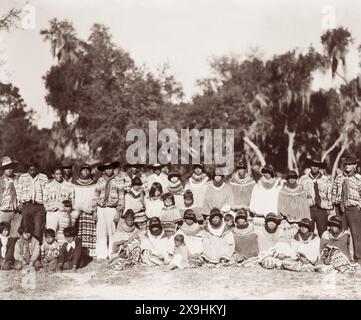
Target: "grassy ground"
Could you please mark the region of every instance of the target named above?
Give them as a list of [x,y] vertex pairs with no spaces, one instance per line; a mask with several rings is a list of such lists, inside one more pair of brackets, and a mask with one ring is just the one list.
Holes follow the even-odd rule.
[[125,271],[115,271],[109,268],[106,262],[100,263],[95,262],[85,268],[76,272],[48,273],[43,271],[36,273],[36,290],[23,289],[22,284],[23,273],[12,271],[0,271],[0,299],[361,299],[361,280],[360,273],[352,275],[328,275],[312,273],[301,273],[279,270],[268,270],[258,267],[251,269],[236,267],[223,267],[212,269],[205,267],[197,269],[167,271],[167,269],[162,267],[153,268],[137,266]]

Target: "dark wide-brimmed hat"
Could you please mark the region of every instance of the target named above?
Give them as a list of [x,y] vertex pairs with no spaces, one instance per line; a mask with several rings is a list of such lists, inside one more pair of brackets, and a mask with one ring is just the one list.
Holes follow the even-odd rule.
[[273,177],[275,176],[274,169],[272,165],[270,164],[265,164],[265,165],[261,170],[261,174],[269,174]]
[[297,175],[296,171],[292,170],[290,170],[287,172],[286,179],[286,180],[291,179],[298,179],[298,173]]
[[272,221],[273,222],[277,224],[278,226],[281,222],[281,219],[274,213],[268,213],[265,218],[265,223]]
[[306,166],[310,168],[311,167],[317,167],[321,169],[325,169],[326,168],[326,164],[324,160],[322,163],[322,161],[314,159],[308,158],[306,158],[305,162]]
[[351,165],[356,164],[360,161],[359,160],[355,155],[351,155],[344,157],[344,165]]
[[169,173],[168,176],[168,180],[170,181],[172,177],[176,177],[180,178],[181,176],[180,172],[178,171],[173,171]]
[[340,218],[336,216],[333,216],[329,218],[327,225],[331,227],[333,227],[331,226],[337,227],[341,229],[342,227],[342,222],[341,218]]
[[70,160],[65,160],[61,162],[61,166],[63,170],[64,169],[72,168],[74,164],[74,162]]
[[307,218],[302,218],[304,219],[300,219],[302,220],[298,222],[298,226],[301,227],[305,227],[309,229],[311,232],[313,229],[313,224],[311,220]]
[[248,167],[246,162],[243,160],[241,160],[237,162],[236,167],[238,169],[247,169],[247,167]]
[[120,163],[119,161],[115,161],[111,162],[106,162],[98,166],[97,169],[100,171],[104,171],[108,169],[114,169],[118,167],[119,167]]
[[223,218],[223,216],[221,212],[218,208],[213,208],[212,210],[211,208],[209,219],[210,221],[211,219],[212,221],[213,217],[218,216],[221,218]]
[[183,217],[184,220],[188,219],[193,221],[195,222],[197,221],[196,216],[193,210],[192,209],[188,209],[186,210],[185,211]]
[[0,168],[1,170],[5,170],[11,168],[12,168],[19,163],[18,161],[14,160],[13,160],[9,157],[8,156],[4,156],[2,159],[1,165]]

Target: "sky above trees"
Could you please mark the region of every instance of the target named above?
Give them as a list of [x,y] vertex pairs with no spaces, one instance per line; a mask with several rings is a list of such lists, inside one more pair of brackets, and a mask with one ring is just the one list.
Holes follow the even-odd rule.
[[[71,21],[81,38],[88,38],[92,24],[98,22],[107,25],[116,44],[128,52],[138,65],[145,64],[149,70],[154,71],[164,63],[168,63],[170,70],[182,85],[187,100],[197,92],[196,80],[212,75],[208,60],[213,56],[220,56],[229,54],[242,55],[247,54],[252,47],[258,47],[265,58],[299,47],[301,51],[306,50],[310,44],[314,44],[316,48],[320,48],[320,36],[323,32],[321,22],[323,17],[322,8],[326,5],[334,5],[336,12],[336,24],[348,28],[358,43],[361,38],[361,30],[358,23],[361,1],[294,1],[276,0],[272,1],[230,0],[192,0],[111,0],[106,2],[99,0],[58,1],[52,0],[33,0],[28,2],[36,8],[36,30],[15,30],[2,36],[2,45],[5,49],[11,82],[18,87],[28,107],[33,109],[38,113],[37,124],[41,127],[50,127],[55,115],[45,102],[46,90],[42,78],[53,63],[48,43],[44,43],[39,30],[46,28],[49,20],[55,17]],[[348,61],[348,71],[351,78],[358,72],[358,55],[351,52]],[[0,5],[0,12],[4,12],[11,7],[22,7],[27,2],[20,0],[3,0]],[[314,87],[330,87],[331,76],[327,74],[316,78]]]

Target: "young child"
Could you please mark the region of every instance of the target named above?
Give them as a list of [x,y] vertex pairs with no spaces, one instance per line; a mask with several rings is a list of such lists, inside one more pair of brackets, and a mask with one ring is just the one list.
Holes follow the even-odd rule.
[[9,270],[13,268],[14,264],[14,252],[16,240],[16,238],[10,237],[10,233],[11,227],[9,223],[4,221],[0,223],[0,269],[3,270]]
[[152,218],[153,217],[159,217],[164,204],[161,198],[163,191],[162,185],[158,182],[154,182],[151,186],[148,197],[145,198],[146,215],[148,219]]
[[182,220],[179,209],[175,207],[175,203],[174,196],[170,193],[166,193],[163,197],[164,206],[161,211],[160,220],[162,223],[163,228],[165,233],[168,238],[173,235],[174,235],[177,229],[177,224]]
[[184,188],[183,184],[181,180],[181,176],[180,172],[176,171],[175,171],[168,173],[169,186],[168,184],[167,191],[170,193],[174,196],[175,207],[180,208],[183,206],[183,198]]
[[46,229],[45,232],[45,241],[41,246],[41,261],[42,267],[46,270],[52,271],[56,271],[57,265],[57,260],[59,255],[60,249],[60,248],[59,244],[55,238],[55,231],[52,229]]
[[181,234],[177,234],[174,238],[174,250],[172,254],[173,258],[170,263],[169,268],[171,270],[178,268],[182,269],[186,268],[189,264],[188,260],[189,258],[189,253],[184,241],[184,236]]
[[81,240],[76,237],[76,231],[74,227],[66,227],[63,232],[65,237],[66,241],[61,247],[59,255],[58,260],[57,270],[60,271],[65,270],[69,270],[76,271],[76,269],[80,267],[82,255],[82,249]]
[[233,228],[235,226],[234,222],[234,218],[232,214],[229,213],[224,216],[224,221],[229,228]]
[[60,210],[60,214],[58,228],[57,232],[56,237],[58,241],[59,245],[61,245],[66,242],[64,236],[64,232],[65,228],[72,226],[75,226],[78,217],[78,213],[75,209],[74,211],[72,204],[70,200],[64,200],[62,203],[62,209]]
[[197,222],[201,224],[203,224],[203,220],[202,209],[203,208],[195,206],[193,194],[191,190],[187,189],[184,194],[183,196],[184,200],[184,204],[182,208],[180,210],[181,216],[184,217],[184,212],[189,209],[192,209],[196,216]]
[[15,263],[15,270],[22,270],[25,266],[29,266],[33,267],[37,272],[41,265],[39,260],[40,256],[40,246],[39,242],[33,235],[33,231],[27,228],[19,227],[18,232],[20,236],[15,245],[14,255]]

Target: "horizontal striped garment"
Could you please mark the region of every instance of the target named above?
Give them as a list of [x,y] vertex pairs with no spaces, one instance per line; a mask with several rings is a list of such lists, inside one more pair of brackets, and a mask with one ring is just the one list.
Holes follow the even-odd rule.
[[54,211],[63,208],[62,201],[66,200],[70,200],[74,206],[74,202],[75,194],[74,185],[67,181],[59,182],[54,179],[45,186],[44,193],[44,203],[46,211]]
[[124,194],[125,186],[124,179],[120,176],[114,176],[110,178],[104,175],[98,179],[95,189],[95,195],[93,204],[93,208],[95,211],[96,205],[103,208],[107,207],[114,208],[124,208]]
[[299,181],[302,187],[305,191],[307,196],[308,202],[310,207],[315,205],[315,200],[314,183],[317,182],[320,196],[321,200],[321,208],[324,209],[330,210],[333,208],[331,199],[332,187],[332,183],[330,177],[327,176],[320,173],[316,178],[313,177],[309,174],[302,176]]
[[19,176],[17,187],[16,190],[19,203],[24,203],[30,201],[34,201],[42,205],[44,201],[44,193],[45,187],[48,183],[48,179],[46,175],[40,173],[33,179],[28,172]]
[[341,200],[342,192],[342,186],[345,179],[347,179],[349,184],[349,189],[347,202],[347,206],[356,206],[361,207],[361,179],[360,175],[354,175],[349,177],[345,176],[342,172],[342,174],[338,175],[335,180],[333,185],[332,192],[332,201],[334,205],[340,204]]

